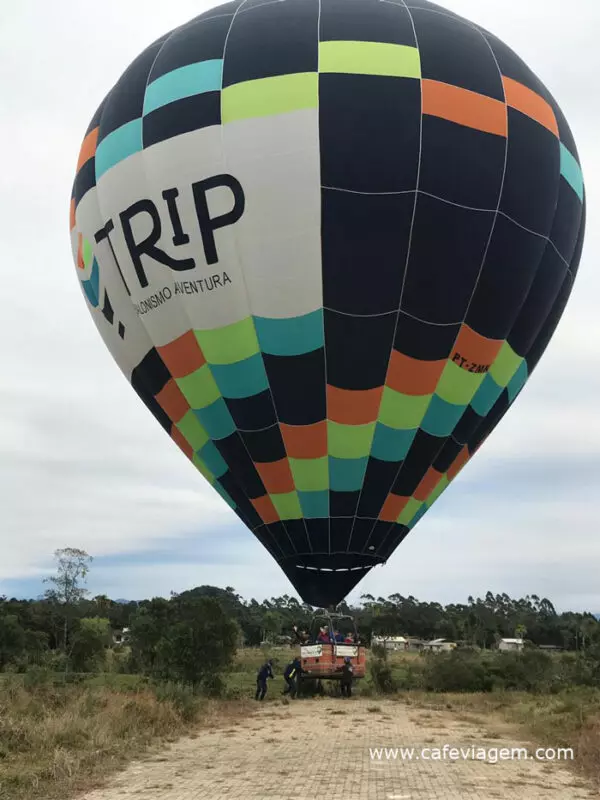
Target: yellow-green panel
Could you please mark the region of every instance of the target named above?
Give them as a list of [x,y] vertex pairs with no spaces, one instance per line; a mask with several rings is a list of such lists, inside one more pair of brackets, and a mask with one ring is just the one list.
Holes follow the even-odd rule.
[[398,517],[397,522],[403,525],[408,525],[422,506],[422,502],[411,496],[407,504]]
[[296,489],[301,492],[315,492],[327,490],[329,487],[329,480],[328,459],[325,455],[325,457],[313,459],[299,459],[289,458],[289,461]]
[[356,459],[368,456],[371,450],[375,427],[375,422],[364,425],[346,425],[328,421],[328,451],[330,456],[337,458]]
[[281,520],[296,519],[301,519],[303,516],[298,495],[296,491],[283,494],[271,494],[269,495],[276,509]]
[[184,416],[176,425],[178,429],[194,450],[200,450],[210,438],[202,425],[199,421],[193,410],[189,410]]
[[399,430],[411,430],[419,427],[424,417],[432,395],[408,395],[397,392],[385,385],[379,415],[379,421],[389,427]]
[[435,502],[447,487],[450,482],[447,475],[443,474],[436,486],[425,501],[428,508]]
[[362,41],[329,41],[319,43],[319,73],[335,73],[358,74],[388,76],[420,79],[421,75],[421,68],[419,52],[417,48],[409,46],[385,43]]
[[212,484],[213,484],[215,480],[215,476],[213,474],[204,463],[197,453],[194,453],[192,457],[192,461],[200,473]]
[[223,124],[242,119],[277,115],[307,108],[318,108],[318,74],[314,72],[283,75],[243,82],[229,86],[222,90],[221,111]]
[[195,335],[205,357],[209,364],[232,364],[257,354],[260,350],[252,318],[248,317],[235,323],[214,330],[195,330]]
[[472,399],[485,377],[485,373],[472,373],[462,368],[452,361],[448,361],[439,379],[436,389],[436,394],[447,402],[456,405],[467,405]]
[[201,409],[210,405],[218,399],[221,395],[208,364],[204,365],[187,376],[175,379],[178,386],[191,408],[196,409]]
[[505,341],[489,371],[491,376],[498,385],[505,388],[523,361],[522,357],[516,354],[507,341]]

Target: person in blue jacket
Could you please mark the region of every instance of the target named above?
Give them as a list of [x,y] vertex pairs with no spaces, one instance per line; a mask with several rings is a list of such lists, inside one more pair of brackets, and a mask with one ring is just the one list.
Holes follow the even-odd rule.
[[255,699],[262,701],[267,693],[267,679],[273,679],[274,677],[272,669],[273,660],[269,659],[266,663],[261,666],[257,674]]
[[296,658],[286,666],[283,677],[287,685],[282,694],[290,694],[292,699],[295,699],[298,689],[298,681],[302,671],[300,659]]

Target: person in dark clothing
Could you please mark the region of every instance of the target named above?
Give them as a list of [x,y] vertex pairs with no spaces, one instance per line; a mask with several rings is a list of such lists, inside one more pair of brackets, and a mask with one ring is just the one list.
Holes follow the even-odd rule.
[[295,658],[290,664],[288,664],[284,672],[284,679],[287,685],[282,694],[290,694],[293,700],[296,697],[298,689],[298,680],[303,670],[299,659]]
[[342,696],[347,697],[351,697],[352,691],[353,669],[350,658],[346,656],[342,670],[342,674],[340,683]]
[[257,674],[255,700],[263,700],[267,692],[267,679],[273,679],[274,677],[272,669],[273,660],[269,659],[266,663],[262,665]]

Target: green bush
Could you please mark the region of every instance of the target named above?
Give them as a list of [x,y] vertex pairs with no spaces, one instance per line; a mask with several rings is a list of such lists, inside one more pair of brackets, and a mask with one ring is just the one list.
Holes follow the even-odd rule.
[[392,669],[388,662],[380,658],[373,658],[371,665],[370,675],[372,684],[376,691],[386,694],[396,692],[399,687],[392,673]]
[[481,692],[490,691],[493,685],[492,678],[482,661],[476,654],[457,650],[449,653],[439,653],[427,655],[424,673],[424,688],[429,691],[444,692]]

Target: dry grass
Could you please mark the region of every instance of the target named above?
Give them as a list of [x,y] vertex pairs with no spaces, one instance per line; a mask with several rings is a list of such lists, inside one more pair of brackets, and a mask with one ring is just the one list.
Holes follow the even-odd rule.
[[190,695],[186,703],[180,694],[174,699],[160,698],[148,688],[126,692],[103,687],[63,686],[41,686],[28,689],[14,682],[1,682],[0,688],[0,800],[64,800],[72,794],[98,784],[109,774],[153,746],[172,741],[199,726],[230,726],[234,717],[251,712],[251,704],[197,699]]

